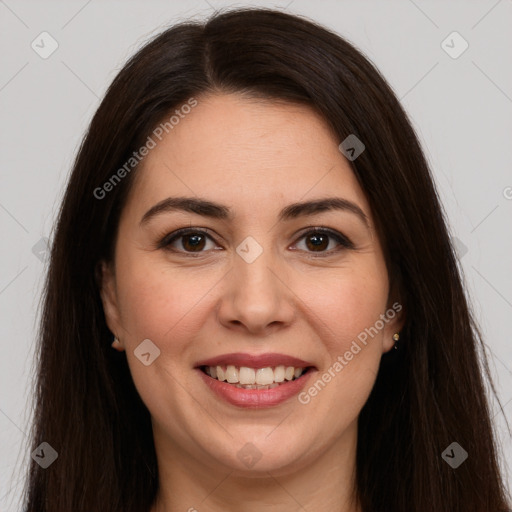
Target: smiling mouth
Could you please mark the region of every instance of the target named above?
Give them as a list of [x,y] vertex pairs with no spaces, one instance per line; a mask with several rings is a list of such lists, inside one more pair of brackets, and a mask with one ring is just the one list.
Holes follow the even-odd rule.
[[232,385],[234,387],[251,390],[263,390],[272,389],[288,383],[295,380],[299,379],[315,368],[311,366],[307,367],[297,367],[280,365],[275,367],[253,368],[241,366],[229,365],[221,365],[219,366],[200,366],[199,369],[212,379]]

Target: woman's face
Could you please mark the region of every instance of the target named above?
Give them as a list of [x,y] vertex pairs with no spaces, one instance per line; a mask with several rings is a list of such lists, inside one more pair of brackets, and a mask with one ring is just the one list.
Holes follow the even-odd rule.
[[[216,95],[198,98],[198,104],[167,133],[146,156],[121,215],[113,269],[105,268],[102,296],[109,327],[121,340],[136,387],[151,415],[157,452],[199,463],[206,468],[283,474],[311,463],[324,452],[354,444],[358,416],[374,384],[382,354],[393,346],[392,336],[400,327],[389,292],[387,270],[368,203],[335,137],[321,118],[307,107],[244,99],[238,95]],[[224,367],[230,380],[282,381],[284,365],[284,382],[267,389],[243,389],[205,374],[199,365]],[[289,383],[290,367],[310,368],[303,376]],[[187,197],[188,203],[163,206],[146,214],[164,200]],[[338,207],[317,207],[307,204],[336,198]],[[178,229],[189,230],[173,237]]]

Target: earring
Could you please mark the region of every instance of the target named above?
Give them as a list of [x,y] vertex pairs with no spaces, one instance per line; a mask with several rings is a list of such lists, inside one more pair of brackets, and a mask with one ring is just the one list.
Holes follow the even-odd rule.
[[394,333],[392,337],[395,342],[394,347],[395,350],[398,350],[398,342],[400,338],[400,334],[398,333]]
[[114,336],[114,340],[111,345],[113,349],[119,350],[119,349],[121,346],[120,342],[116,336]]

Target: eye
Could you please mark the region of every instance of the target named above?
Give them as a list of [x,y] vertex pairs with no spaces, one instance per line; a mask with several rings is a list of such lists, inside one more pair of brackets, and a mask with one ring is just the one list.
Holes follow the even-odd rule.
[[[353,243],[344,235],[328,228],[314,228],[301,236],[299,240],[304,240],[303,247],[299,247],[300,250],[304,250],[308,252],[318,253],[322,256],[325,255],[329,255],[344,249],[353,249],[354,247]],[[299,242],[296,246],[300,246]]]
[[[173,252],[184,253],[188,255],[199,255],[210,250],[214,250],[219,247],[207,230],[199,228],[183,228],[167,235],[158,243],[158,247]],[[298,247],[299,250],[303,250],[310,253],[318,253],[317,256],[327,256],[344,249],[353,249],[354,245],[347,237],[338,232],[328,228],[315,228],[309,230],[298,239],[304,241],[295,244],[296,249],[302,242],[304,247]]]
[[[213,238],[205,230],[197,228],[192,229],[188,228],[183,228],[168,235],[163,238],[158,245],[158,248],[163,248],[174,252],[197,253],[199,254],[208,250],[218,247],[214,242]],[[208,242],[213,246],[208,247]]]

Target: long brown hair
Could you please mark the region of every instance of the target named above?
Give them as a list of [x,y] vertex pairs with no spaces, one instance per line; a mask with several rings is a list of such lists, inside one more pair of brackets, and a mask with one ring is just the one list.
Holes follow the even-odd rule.
[[[98,288],[97,263],[112,256],[120,214],[137,169],[131,170],[100,199],[97,192],[132,156],[162,119],[187,100],[212,92],[237,92],[309,105],[324,117],[341,141],[353,133],[365,144],[366,150],[350,164],[371,206],[385,254],[390,280],[398,289],[407,315],[399,350],[384,355],[373,391],[360,414],[357,454],[357,492],[364,512],[495,512],[506,508],[506,493],[499,469],[496,446],[484,384],[490,377],[480,334],[469,309],[461,277],[431,173],[415,133],[398,100],[378,70],[354,46],[336,34],[304,18],[269,9],[250,8],[217,13],[205,22],[183,22],[158,35],[129,60],[110,86],[93,119],[76,158],[53,235],[50,264],[45,287],[38,350],[32,449],[47,441],[58,453],[58,458],[47,470],[32,462],[24,494],[26,512],[142,512],[151,509],[158,487],[158,474],[149,413],[135,389],[124,354],[111,349],[112,335],[106,324]],[[455,470],[440,455],[456,441],[470,456]]]

